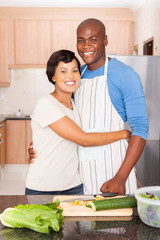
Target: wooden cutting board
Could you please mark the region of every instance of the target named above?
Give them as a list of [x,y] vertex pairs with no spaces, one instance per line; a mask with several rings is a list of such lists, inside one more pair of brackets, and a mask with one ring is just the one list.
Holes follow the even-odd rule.
[[[63,215],[66,216],[73,216],[71,217],[76,216],[108,216],[132,216],[133,212],[133,209],[131,208],[115,209],[96,211],[96,212],[94,211],[90,208],[88,208],[84,205],[74,205],[74,202],[61,202],[61,204],[60,205],[63,210]],[[80,197],[83,197],[81,196],[66,196],[58,195],[54,197],[53,200],[54,202],[57,198],[61,201],[63,201],[69,199],[75,199],[75,200]]]

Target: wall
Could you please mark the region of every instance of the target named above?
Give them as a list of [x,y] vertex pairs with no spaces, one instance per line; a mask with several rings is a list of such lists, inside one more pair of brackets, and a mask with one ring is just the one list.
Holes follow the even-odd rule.
[[33,110],[35,104],[39,97],[40,97],[45,94],[52,92],[54,88],[54,85],[49,82],[45,73],[45,69],[12,69],[10,75],[11,73],[11,82],[10,87],[1,87],[0,90],[0,96],[3,96],[4,100],[0,100],[0,114],[13,114],[15,110],[21,109],[25,115],[31,114]]
[[155,56],[160,56],[160,1],[158,0],[153,0],[155,1],[150,0],[146,0],[142,7],[137,10],[134,15],[134,46],[138,44],[138,55],[143,55],[143,42],[144,42],[154,37],[154,42],[153,51]]

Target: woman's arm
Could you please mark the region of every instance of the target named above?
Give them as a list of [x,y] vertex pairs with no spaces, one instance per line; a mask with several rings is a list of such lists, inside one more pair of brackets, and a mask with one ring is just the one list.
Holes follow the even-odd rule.
[[97,133],[87,133],[82,130],[76,123],[66,116],[49,125],[50,128],[57,134],[62,137],[84,147],[91,146],[95,146],[106,145],[122,139],[126,139],[127,140],[130,138],[131,132],[126,130],[117,131],[113,132]]

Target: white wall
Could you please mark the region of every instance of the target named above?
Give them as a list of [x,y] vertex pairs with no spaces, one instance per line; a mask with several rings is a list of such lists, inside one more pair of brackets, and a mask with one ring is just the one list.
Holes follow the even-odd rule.
[[0,90],[0,114],[13,114],[16,110],[21,109],[24,114],[27,115],[32,113],[35,104],[38,99],[39,98],[43,95],[52,92],[54,88],[54,85],[49,82],[47,77],[45,73],[45,69],[12,69],[11,72],[11,83],[9,87],[1,87]]
[[142,7],[137,10],[134,15],[134,46],[138,44],[138,53],[139,55],[143,55],[143,42],[144,42],[154,37],[154,44],[153,49],[155,57],[156,56],[160,56],[160,0],[146,0]]

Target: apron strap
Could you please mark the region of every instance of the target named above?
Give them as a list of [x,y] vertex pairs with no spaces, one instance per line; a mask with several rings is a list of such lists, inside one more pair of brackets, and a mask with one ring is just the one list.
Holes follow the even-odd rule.
[[108,67],[108,58],[106,54],[106,58],[104,70],[104,75],[107,75]]
[[81,78],[87,68],[87,65],[86,65],[81,74]]
[[[107,75],[108,65],[108,58],[106,54],[106,59],[104,69],[104,75]],[[87,68],[87,65],[86,65],[81,74],[81,78]]]

